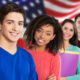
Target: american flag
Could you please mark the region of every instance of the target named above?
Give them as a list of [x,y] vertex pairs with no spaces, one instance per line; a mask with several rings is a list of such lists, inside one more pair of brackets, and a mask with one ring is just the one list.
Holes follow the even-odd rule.
[[47,14],[55,17],[60,21],[58,22],[61,22],[65,19],[67,18],[72,19],[74,19],[75,16],[80,13],[80,0],[44,0],[45,10]]
[[80,0],[0,0],[0,7],[5,4],[8,3],[15,3],[19,5],[25,10],[27,14],[26,25],[26,27],[28,23],[37,16],[43,14],[47,14],[53,16],[58,19],[60,23],[65,19],[67,18],[74,19],[75,16],[79,13],[80,13]]

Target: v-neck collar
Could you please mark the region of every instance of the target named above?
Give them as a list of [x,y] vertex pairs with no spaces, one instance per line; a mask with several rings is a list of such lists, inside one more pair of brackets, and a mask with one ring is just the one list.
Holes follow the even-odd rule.
[[0,48],[0,52],[1,54],[13,56],[17,55],[18,51],[18,47],[17,46],[17,50],[15,54],[12,54],[6,50],[1,47]]

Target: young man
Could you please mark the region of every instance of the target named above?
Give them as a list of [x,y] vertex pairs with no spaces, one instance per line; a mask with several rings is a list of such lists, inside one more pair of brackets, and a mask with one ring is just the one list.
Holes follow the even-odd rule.
[[17,41],[19,38],[22,32],[26,16],[25,17],[25,13],[24,10],[17,5],[18,4],[12,3],[8,3],[10,4],[7,4],[1,7],[0,10],[0,80],[37,80],[37,76],[35,68],[35,65],[32,57],[28,52],[21,48],[16,46],[17,42]]
[[77,27],[78,35],[78,47],[80,47],[80,14],[78,14],[75,18],[75,22]]

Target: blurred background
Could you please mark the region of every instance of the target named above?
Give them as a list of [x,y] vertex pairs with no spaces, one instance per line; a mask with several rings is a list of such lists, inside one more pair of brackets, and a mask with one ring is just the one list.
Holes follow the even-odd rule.
[[80,13],[80,0],[0,0],[0,7],[5,4],[10,3],[15,3],[19,5],[23,8],[25,9],[23,10],[25,10],[27,15],[26,20],[26,25],[24,26],[23,35],[24,33],[24,32],[27,26],[31,20],[35,18],[35,17],[40,15],[43,14],[47,14],[51,16],[53,16],[58,19],[60,23],[64,20],[64,19],[69,18],[74,20],[74,17],[78,14]]

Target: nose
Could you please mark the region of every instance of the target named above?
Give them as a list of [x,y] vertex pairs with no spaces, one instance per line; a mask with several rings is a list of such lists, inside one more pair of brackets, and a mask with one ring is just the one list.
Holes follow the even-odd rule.
[[17,23],[13,25],[13,30],[15,31],[19,30],[19,25]]
[[45,33],[43,31],[40,35],[41,38],[44,38],[45,37]]

